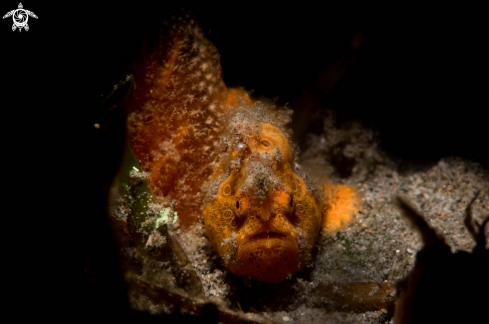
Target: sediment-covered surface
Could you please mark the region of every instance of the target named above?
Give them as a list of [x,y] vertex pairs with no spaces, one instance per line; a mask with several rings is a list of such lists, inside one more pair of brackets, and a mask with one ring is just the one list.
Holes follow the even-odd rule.
[[[443,234],[452,251],[471,251],[475,244],[464,224],[464,212],[469,203],[480,190],[479,195],[472,207],[475,220],[481,223],[483,216],[489,215],[489,174],[478,163],[455,157],[445,157],[434,163],[421,165],[390,159],[380,148],[380,140],[371,129],[359,123],[352,122],[337,126],[330,115],[325,115],[323,134],[308,134],[307,147],[300,155],[298,163],[302,171],[308,174],[310,179],[319,183],[326,179],[334,183],[346,183],[355,187],[361,196],[361,208],[350,224],[333,234],[321,235],[314,248],[312,260],[305,269],[281,283],[272,285],[234,275],[228,271],[207,238],[203,219],[187,230],[179,226],[179,222],[168,226],[169,238],[146,234],[139,238],[127,238],[128,208],[114,187],[111,211],[119,240],[121,256],[128,281],[140,279],[165,289],[179,291],[184,296],[198,300],[210,300],[223,307],[241,313],[256,313],[276,322],[367,323],[389,323],[393,314],[384,300],[394,300],[396,282],[406,276],[413,267],[416,254],[422,247],[420,235],[408,223],[392,201],[398,194],[411,203],[438,233]],[[181,264],[155,254],[155,248],[163,251],[172,237],[179,243],[188,260],[182,267],[194,272],[202,284],[202,292],[192,291],[178,276],[186,276],[177,269]],[[129,292],[132,308],[148,311],[155,314],[173,312],[173,306],[168,302],[150,298],[134,289]],[[145,241],[145,245],[137,244],[138,240]]]

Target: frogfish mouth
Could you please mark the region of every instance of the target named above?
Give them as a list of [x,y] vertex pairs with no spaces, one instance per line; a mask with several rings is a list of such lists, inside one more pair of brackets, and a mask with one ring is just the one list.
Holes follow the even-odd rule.
[[291,141],[291,134],[287,126],[291,121],[291,111],[266,100],[253,101],[243,89],[228,89],[223,82],[219,54],[194,20],[185,17],[164,30],[155,46],[134,65],[135,88],[129,109],[128,128],[130,145],[143,170],[150,174],[149,183],[154,196],[174,199],[180,223],[186,229],[203,219],[208,238],[231,272],[269,283],[279,283],[302,269],[311,258],[311,251],[321,230],[325,233],[332,232],[349,222],[357,207],[357,197],[354,189],[345,185],[323,184],[316,188],[295,170],[297,151]]

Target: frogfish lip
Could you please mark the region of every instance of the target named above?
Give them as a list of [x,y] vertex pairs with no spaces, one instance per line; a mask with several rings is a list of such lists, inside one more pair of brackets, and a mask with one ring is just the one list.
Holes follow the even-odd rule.
[[251,234],[246,235],[240,240],[238,240],[238,246],[237,251],[238,255],[245,250],[247,250],[253,246],[268,246],[276,244],[284,245],[289,246],[297,246],[297,239],[295,235],[290,231],[281,230],[276,228],[264,226],[258,230]]
[[240,243],[241,246],[245,245],[251,242],[259,240],[276,239],[288,240],[292,240],[294,239],[290,232],[283,231],[275,229],[271,229],[261,228],[261,229],[252,234],[246,235]]
[[281,238],[286,239],[287,237],[287,236],[281,233],[271,232],[262,232],[264,233],[257,234],[251,237],[249,241],[264,239],[277,238]]
[[238,241],[238,246],[236,255],[239,262],[230,265],[230,269],[234,273],[251,277],[255,279],[269,283],[277,283],[283,281],[290,275],[297,272],[300,253],[299,245],[297,239],[292,233],[278,232],[277,231],[258,231],[249,236],[244,240]]

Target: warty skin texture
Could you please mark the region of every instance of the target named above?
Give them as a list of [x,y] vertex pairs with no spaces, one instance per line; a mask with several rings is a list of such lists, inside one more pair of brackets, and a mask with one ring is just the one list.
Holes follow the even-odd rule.
[[303,268],[310,257],[311,250],[317,238],[321,225],[321,201],[307,189],[303,180],[291,170],[292,160],[291,148],[285,135],[279,128],[267,123],[259,125],[259,133],[254,133],[252,125],[244,124],[230,147],[230,158],[240,160],[240,165],[231,171],[230,176],[220,184],[216,198],[207,205],[204,212],[204,219],[208,235],[213,245],[226,262],[227,266],[233,273],[250,277],[270,283],[280,282],[290,275]]
[[[311,251],[321,230],[325,233],[330,233],[347,224],[356,208],[356,193],[351,187],[326,184],[320,195],[316,194],[292,168],[295,156],[282,124],[265,114],[263,119],[247,117],[260,108],[241,89],[227,89],[222,80],[219,55],[216,49],[205,37],[195,22],[183,21],[172,26],[161,38],[153,53],[142,59],[135,69],[135,89],[128,120],[130,144],[143,170],[150,173],[149,183],[155,196],[169,198],[175,201],[180,223],[184,228],[191,226],[203,216],[207,234],[212,244],[231,272],[269,283],[281,282],[303,268],[311,257]],[[225,140],[226,134],[234,135]],[[214,187],[204,184],[215,183]]]

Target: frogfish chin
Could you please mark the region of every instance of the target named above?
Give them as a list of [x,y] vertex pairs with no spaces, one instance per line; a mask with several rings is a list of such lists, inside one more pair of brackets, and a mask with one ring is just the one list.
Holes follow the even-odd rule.
[[213,246],[231,272],[269,283],[281,282],[303,268],[311,257],[311,252],[320,232],[335,230],[349,222],[357,202],[354,190],[348,187],[328,185],[324,191],[314,189],[293,167],[297,153],[290,141],[291,135],[286,126],[290,121],[291,110],[278,108],[268,101],[253,101],[242,89],[228,89],[223,83],[218,51],[205,37],[195,21],[183,19],[175,23],[160,37],[156,47],[146,52],[152,53],[141,59],[134,69],[135,87],[128,120],[128,131],[131,147],[143,170],[150,174],[149,183],[154,196],[169,198],[174,201],[180,224],[185,230],[203,218],[207,234]]

